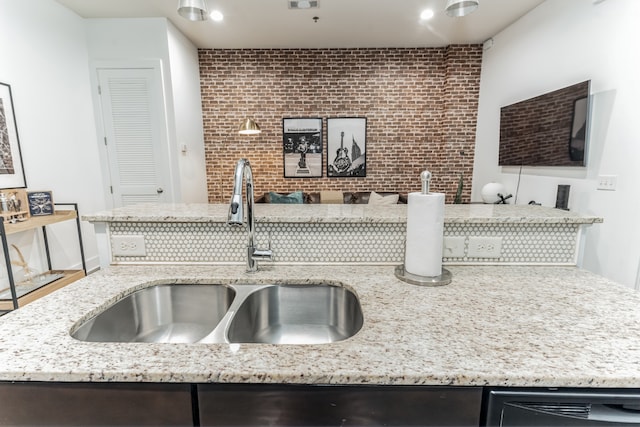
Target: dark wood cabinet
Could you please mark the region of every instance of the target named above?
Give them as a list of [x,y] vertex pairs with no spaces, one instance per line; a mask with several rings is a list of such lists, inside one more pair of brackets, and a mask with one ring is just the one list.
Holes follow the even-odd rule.
[[141,383],[94,383],[0,382],[0,425],[31,426],[41,425],[112,426],[298,426],[478,426],[480,421],[482,387],[473,387],[290,385],[284,384],[197,384]]
[[30,426],[41,425],[112,426],[189,426],[194,425],[190,384],[107,383],[63,383],[29,382],[27,383],[0,383],[0,425]]
[[264,426],[269,425],[288,426],[479,426],[482,394],[482,387],[372,386],[275,385],[266,384],[203,384],[197,386],[200,426]]

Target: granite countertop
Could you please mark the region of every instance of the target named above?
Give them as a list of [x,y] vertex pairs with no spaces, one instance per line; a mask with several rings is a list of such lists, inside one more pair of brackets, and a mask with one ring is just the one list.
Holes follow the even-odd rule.
[[[255,204],[255,222],[284,223],[400,223],[406,222],[407,206],[402,204],[387,206],[375,206],[363,204],[309,204],[297,205],[283,204]],[[445,205],[445,223],[512,223],[551,224],[560,223],[589,224],[602,222],[602,218],[541,206],[477,204],[457,205]],[[83,215],[81,219],[92,222],[227,222],[228,204],[143,204],[87,215]]]
[[[449,266],[454,282],[444,287],[418,287],[396,280],[392,266],[276,266],[263,264],[263,270],[250,275],[240,266],[119,266],[100,271],[0,318],[0,381],[74,381],[278,383],[345,384],[495,385],[508,386],[640,387],[640,294],[585,271],[570,267],[475,266],[471,267]],[[363,328],[354,337],[331,345],[90,343],[77,341],[68,334],[77,321],[134,289],[165,281],[188,283],[299,283],[338,282],[353,289],[360,298],[365,320]]]

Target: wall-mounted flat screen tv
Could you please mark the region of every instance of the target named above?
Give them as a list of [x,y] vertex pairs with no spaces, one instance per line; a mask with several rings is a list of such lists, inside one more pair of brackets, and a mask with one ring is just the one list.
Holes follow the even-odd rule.
[[576,84],[501,108],[500,121],[499,166],[585,166],[589,124],[590,80]]

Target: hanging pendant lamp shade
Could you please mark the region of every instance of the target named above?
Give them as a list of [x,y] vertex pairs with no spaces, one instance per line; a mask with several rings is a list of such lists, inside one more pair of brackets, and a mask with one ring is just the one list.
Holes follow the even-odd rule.
[[262,132],[259,126],[253,119],[247,118],[241,122],[238,131],[239,134],[248,135],[258,134]]
[[477,9],[479,5],[479,0],[448,0],[446,5],[445,10],[448,15],[452,17],[462,17],[467,15],[471,13]]
[[177,11],[183,17],[191,21],[206,21],[209,17],[205,0],[179,0],[179,3]]

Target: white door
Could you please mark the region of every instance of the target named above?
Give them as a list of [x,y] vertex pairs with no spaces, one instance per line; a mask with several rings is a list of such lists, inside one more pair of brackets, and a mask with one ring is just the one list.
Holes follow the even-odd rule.
[[117,207],[146,202],[158,202],[171,201],[171,179],[166,131],[166,123],[163,111],[163,93],[159,70],[152,67],[123,69],[101,68],[97,69],[106,158],[102,161],[109,173],[104,175],[110,182],[109,188],[113,201],[113,207]]

